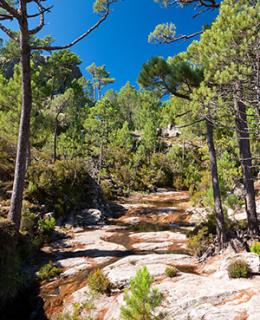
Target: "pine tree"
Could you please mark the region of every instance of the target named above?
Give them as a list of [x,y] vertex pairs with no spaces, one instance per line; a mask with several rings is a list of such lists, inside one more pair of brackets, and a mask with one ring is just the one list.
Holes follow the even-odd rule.
[[[211,104],[211,122],[216,126],[222,126],[236,132],[237,136],[240,159],[243,175],[243,180],[245,192],[245,199],[249,232],[254,235],[259,233],[256,209],[254,183],[252,165],[251,145],[250,141],[258,132],[249,132],[249,126],[250,122],[257,120],[259,102],[257,101],[259,86],[257,82],[257,62],[259,65],[259,32],[255,26],[259,23],[259,12],[260,5],[259,1],[235,0],[225,0],[221,6],[220,14],[209,30],[205,31],[199,42],[194,42],[188,50],[193,59],[204,66],[205,79],[201,84],[199,91],[194,96],[195,99],[201,99],[208,102],[208,108]],[[255,118],[247,116],[250,109],[254,112]]]
[[[196,64],[192,64],[188,61],[187,56],[181,54],[166,61],[160,57],[156,57],[144,64],[139,77],[139,81],[141,85],[148,89],[158,91],[163,95],[166,94],[171,94],[186,101],[191,101],[193,91],[199,88],[203,78],[203,71],[201,67],[196,67]],[[211,121],[210,114],[208,111],[202,110],[203,114],[200,114],[200,118],[187,125],[189,126],[201,121],[205,121],[206,123],[207,140],[210,158],[210,165],[212,180],[214,199],[214,208],[217,225],[217,234],[220,247],[223,247],[227,240],[225,222],[221,199],[217,166],[217,162],[213,134],[213,127]],[[198,110],[197,106],[194,110]]]
[[[33,51],[52,51],[68,49],[79,42],[90,34],[104,22],[110,13],[110,5],[116,1],[108,0],[96,0],[93,5],[94,12],[101,14],[98,21],[75,40],[65,45],[59,46],[53,46],[43,41],[38,41],[35,37],[43,28],[45,25],[46,14],[50,12],[51,7],[45,7],[45,0],[34,0],[30,1],[24,0],[15,1],[11,0],[2,0],[0,3],[0,30],[6,34],[10,38],[19,43],[20,46],[19,55],[21,66],[21,79],[22,103],[17,147],[17,151],[13,189],[10,209],[8,217],[15,225],[18,230],[20,228],[23,194],[25,183],[25,178],[27,167],[27,158],[30,147],[30,128],[31,112],[33,103],[32,90],[32,71],[31,64]],[[30,27],[32,19],[39,18],[39,23]],[[10,21],[16,20],[14,30],[10,29]],[[33,2],[35,11],[29,14],[31,3]],[[16,25],[19,29],[19,35],[16,31]]]
[[97,90],[97,96],[95,95],[96,100],[100,100],[102,96],[102,89],[107,85],[115,82],[115,79],[110,77],[110,73],[106,70],[106,65],[98,66],[94,63],[87,67],[87,71],[92,75],[93,86],[94,90]]
[[161,304],[162,300],[162,294],[155,288],[152,289],[153,279],[149,273],[147,268],[145,267],[142,269],[138,270],[135,277],[130,280],[130,290],[125,292],[124,299],[125,305],[121,307],[121,313],[120,318],[123,320],[154,320],[159,318],[155,314],[155,309]]

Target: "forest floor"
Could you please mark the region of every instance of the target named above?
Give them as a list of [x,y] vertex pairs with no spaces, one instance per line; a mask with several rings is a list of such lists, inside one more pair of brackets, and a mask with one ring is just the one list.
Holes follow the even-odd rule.
[[[226,319],[241,320],[260,320],[260,294],[259,257],[252,253],[245,253],[235,254],[230,247],[219,256],[212,257],[203,263],[199,263],[197,259],[190,255],[187,245],[187,232],[194,227],[188,196],[186,192],[164,191],[148,195],[135,194],[130,199],[123,199],[120,203],[115,205],[113,217],[109,218],[107,223],[99,226],[85,228],[79,227],[61,228],[57,231],[63,234],[62,239],[52,243],[42,249],[42,256],[44,261],[52,260],[63,269],[62,274],[54,280],[42,283],[39,294],[43,302],[43,309],[47,319],[57,319],[58,315],[65,312],[72,313],[76,302],[80,309],[81,316],[85,319],[90,316],[94,319],[119,319],[120,311],[120,306],[123,302],[123,290],[128,286],[129,281],[142,266],[146,266],[155,279],[155,285],[164,295],[163,303],[158,311],[168,314],[168,319],[183,320],[191,319],[222,320]],[[112,284],[112,291],[110,295],[104,295],[92,296],[87,285],[87,274],[95,268],[101,268]],[[244,256],[255,275],[250,279],[242,279],[230,280],[227,273],[227,263],[236,256]],[[170,266],[176,266],[179,271],[177,277],[171,279],[165,275],[165,269]],[[91,299],[91,308],[83,307],[90,304]]]

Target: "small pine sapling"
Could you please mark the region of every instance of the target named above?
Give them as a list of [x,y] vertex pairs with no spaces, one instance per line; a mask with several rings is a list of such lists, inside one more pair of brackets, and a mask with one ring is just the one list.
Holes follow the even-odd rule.
[[154,281],[153,277],[149,274],[148,269],[145,267],[139,270],[138,270],[134,278],[130,280],[130,289],[125,292],[124,299],[125,304],[121,308],[121,314],[120,319],[125,320],[136,320],[140,319],[147,320],[153,320],[158,318],[155,314],[155,308],[161,305],[162,299],[162,294],[155,288],[152,289],[151,286]]

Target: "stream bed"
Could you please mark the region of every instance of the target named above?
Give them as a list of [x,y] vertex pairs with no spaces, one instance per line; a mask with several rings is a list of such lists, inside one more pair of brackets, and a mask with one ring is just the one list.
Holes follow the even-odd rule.
[[[162,255],[179,254],[188,255],[188,251],[186,247],[186,235],[192,226],[188,220],[189,216],[185,211],[188,206],[188,194],[184,192],[164,191],[147,195],[137,194],[116,204],[114,212],[104,225],[91,228],[73,228],[67,231],[64,239],[52,244],[48,247],[43,248],[45,255],[49,254],[52,261],[54,261],[64,269],[64,271],[59,278],[42,284],[39,292],[43,305],[44,313],[47,319],[55,319],[55,316],[63,310],[64,304],[71,299],[71,295],[78,290],[86,286],[86,281],[88,273],[97,267],[105,269],[116,262],[126,257],[142,256],[143,262],[149,256],[153,254]],[[191,257],[189,263],[178,261],[180,271],[191,273],[196,273],[196,265]],[[33,317],[38,320],[36,312]]]
[[[57,232],[62,236],[43,248],[38,258],[42,264],[52,261],[64,270],[57,278],[39,283],[22,293],[8,308],[8,315],[4,320],[16,319],[23,320],[59,320],[64,313],[72,314],[75,303],[80,307],[81,319],[110,320],[120,320],[120,307],[123,303],[123,292],[138,269],[146,266],[155,280],[155,285],[163,295],[163,303],[158,311],[169,315],[168,319],[183,320],[189,319],[198,320],[260,320],[260,262],[258,254],[243,252],[237,254],[229,247],[222,254],[211,257],[204,263],[198,263],[197,259],[190,255],[187,246],[187,233],[194,228],[194,212],[191,216],[188,193],[163,190],[149,195],[136,194],[127,199],[122,199],[113,205],[113,214],[108,217],[105,223],[91,227],[78,227],[58,228]],[[93,301],[95,308],[90,310],[83,307],[89,304],[89,298],[91,294],[87,285],[87,277],[90,271],[97,268],[101,268],[110,281],[112,290],[110,294],[98,296]],[[227,264],[234,258],[244,258],[254,272],[254,276],[248,279],[229,279],[227,271]],[[171,278],[166,276],[165,271],[168,266],[175,266],[178,270],[177,277]],[[34,265],[40,262],[34,260]]]

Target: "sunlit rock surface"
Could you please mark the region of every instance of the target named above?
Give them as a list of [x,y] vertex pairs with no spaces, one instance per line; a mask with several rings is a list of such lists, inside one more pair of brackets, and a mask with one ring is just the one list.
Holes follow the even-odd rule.
[[[201,264],[194,257],[190,256],[187,250],[187,229],[192,227],[191,221],[201,221],[205,212],[196,212],[188,205],[187,192],[161,192],[149,195],[136,195],[123,205],[128,209],[110,220],[112,225],[97,226],[91,229],[77,228],[73,227],[65,231],[64,239],[54,242],[43,250],[45,254],[49,256],[59,265],[63,268],[63,272],[59,278],[42,285],[40,294],[44,302],[44,308],[48,319],[55,320],[63,313],[73,314],[75,304],[80,307],[80,319],[92,318],[102,320],[120,320],[120,307],[123,303],[123,292],[138,269],[146,266],[155,280],[154,286],[158,288],[163,294],[163,302],[156,312],[167,314],[167,319],[182,320],[260,320],[260,291],[259,258],[256,254],[243,252],[236,254],[230,247],[219,255],[211,257]],[[112,291],[110,295],[93,295],[88,287],[87,278],[89,272],[97,267],[102,268],[104,273],[110,279]],[[229,279],[227,271],[228,264],[233,260],[241,257],[246,260],[253,274],[251,279]],[[176,266],[179,270],[176,278],[166,277],[165,269],[170,266]]]

